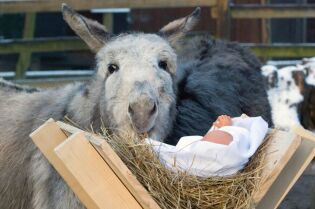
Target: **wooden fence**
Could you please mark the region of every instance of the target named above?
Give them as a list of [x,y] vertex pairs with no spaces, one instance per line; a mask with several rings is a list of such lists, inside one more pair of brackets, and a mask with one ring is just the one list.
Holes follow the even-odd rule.
[[[36,17],[36,12],[46,12],[59,11],[63,1],[73,6],[77,10],[87,10],[97,8],[117,8],[121,7],[136,8],[188,7],[201,6],[208,7],[211,11],[211,18],[216,18],[217,26],[217,36],[221,38],[229,39],[230,35],[230,25],[231,19],[254,18],[264,19],[273,18],[308,18],[315,17],[315,5],[298,5],[294,4],[268,5],[247,4],[237,5],[232,4],[227,0],[197,0],[193,1],[189,0],[108,0],[104,1],[100,0],[88,0],[90,1],[78,0],[10,0],[6,1],[0,1],[0,13],[26,13],[24,28],[23,39],[19,40],[4,40],[0,41],[0,54],[6,54],[19,53],[19,58],[16,66],[15,79],[24,79],[26,70],[29,68],[32,53],[37,52],[67,51],[86,50],[87,48],[83,42],[76,38],[38,38],[34,39],[34,33]],[[315,55],[315,44],[244,44],[251,48],[259,57],[309,57]],[[105,26],[106,24],[110,29],[112,22],[108,21],[108,13],[104,19]]]

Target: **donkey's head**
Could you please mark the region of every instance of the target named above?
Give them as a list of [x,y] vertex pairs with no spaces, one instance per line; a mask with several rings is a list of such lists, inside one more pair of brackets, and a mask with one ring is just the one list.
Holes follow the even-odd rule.
[[173,47],[182,36],[193,28],[199,18],[200,11],[199,7],[189,16],[173,21],[161,29],[158,34],[150,34],[138,33],[122,34],[115,37],[107,32],[101,24],[81,16],[66,5],[63,5],[62,9],[65,20],[70,26],[87,44],[96,54],[97,64],[97,76],[103,79],[103,90],[100,100],[100,107],[102,117],[110,118],[108,126],[114,128],[141,133],[148,133],[150,137],[161,140],[167,135],[172,125],[175,112],[176,90],[174,83],[177,59]]

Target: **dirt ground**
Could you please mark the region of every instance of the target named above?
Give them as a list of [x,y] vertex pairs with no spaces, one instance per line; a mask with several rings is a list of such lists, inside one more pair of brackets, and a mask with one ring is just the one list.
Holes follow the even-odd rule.
[[304,173],[291,190],[282,203],[279,208],[280,209],[315,209],[315,162],[313,162],[312,166],[309,167]]

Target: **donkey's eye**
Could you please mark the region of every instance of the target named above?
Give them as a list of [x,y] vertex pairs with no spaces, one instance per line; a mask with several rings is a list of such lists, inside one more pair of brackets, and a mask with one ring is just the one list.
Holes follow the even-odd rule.
[[165,61],[159,61],[158,65],[159,67],[160,68],[166,70],[167,68],[167,62]]
[[109,64],[108,66],[108,70],[110,74],[114,73],[114,72],[119,70],[119,69],[118,65],[114,64]]

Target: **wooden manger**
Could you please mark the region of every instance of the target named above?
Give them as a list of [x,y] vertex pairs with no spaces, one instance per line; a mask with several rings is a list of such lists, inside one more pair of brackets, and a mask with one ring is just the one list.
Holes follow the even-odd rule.
[[[147,191],[138,181],[106,141],[97,136],[61,122],[56,122],[52,119],[50,119],[30,135],[36,145],[59,173],[85,206],[89,209],[158,209],[160,208]],[[295,127],[292,133],[281,131],[274,131],[274,134],[266,149],[266,156],[260,186],[253,198],[255,203],[254,207],[258,209],[270,209],[277,208],[286,195],[315,156],[315,138],[313,134],[300,127]]]

